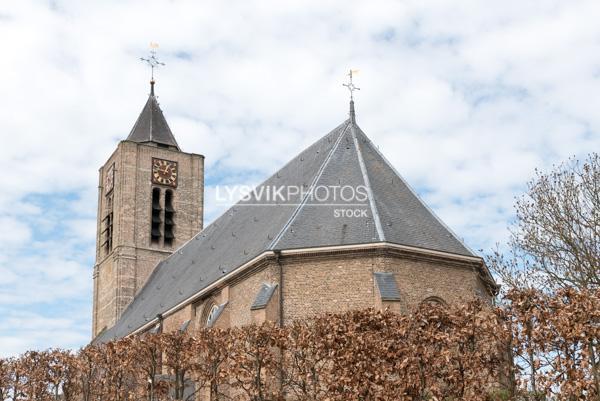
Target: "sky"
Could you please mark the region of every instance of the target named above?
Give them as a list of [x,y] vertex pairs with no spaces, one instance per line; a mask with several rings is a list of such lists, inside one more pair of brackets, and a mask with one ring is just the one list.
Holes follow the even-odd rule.
[[314,141],[348,118],[348,91],[342,87],[349,67],[361,70],[355,77],[357,123],[437,214],[472,248],[484,253],[507,238],[515,196],[520,196],[537,168],[545,171],[571,156],[584,158],[588,152],[600,150],[600,11],[599,1],[447,1],[443,0],[301,1],[154,1],[21,0],[0,2],[0,181],[0,356],[15,355],[26,350],[53,347],[76,348],[91,340],[92,273],[95,245],[98,169],[128,134],[149,94],[149,70],[138,58],[147,56],[150,42],[159,43],[158,56],[166,65],[157,71],[156,91],[167,120],[183,151],[206,155],[206,221],[212,221],[226,207],[215,200],[216,185],[257,184]]

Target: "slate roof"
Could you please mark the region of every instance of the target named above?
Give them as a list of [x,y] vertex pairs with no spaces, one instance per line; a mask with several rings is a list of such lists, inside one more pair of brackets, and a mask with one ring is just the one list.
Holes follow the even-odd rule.
[[161,110],[154,92],[154,83],[151,81],[151,92],[145,105],[131,131],[127,139],[128,140],[140,143],[155,143],[174,147],[180,149]]
[[[386,160],[358,126],[351,113],[350,118],[303,151],[260,185],[251,196],[237,203],[178,250],[158,264],[145,285],[127,308],[115,326],[101,333],[95,341],[103,341],[125,336],[218,280],[225,275],[266,251],[287,249],[387,242],[469,256],[475,256],[431,211]],[[300,187],[306,192],[334,186],[363,187],[367,199],[328,198],[298,195],[285,199],[265,199],[263,195],[269,188]],[[362,216],[335,216],[334,211],[345,208],[365,210]]]

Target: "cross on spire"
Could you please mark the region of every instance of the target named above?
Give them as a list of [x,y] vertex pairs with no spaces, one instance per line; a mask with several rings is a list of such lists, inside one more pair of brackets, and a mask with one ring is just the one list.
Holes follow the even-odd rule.
[[350,93],[350,110],[349,114],[350,118],[350,120],[354,125],[356,122],[354,104],[353,96],[353,92],[356,90],[360,90],[353,82],[353,74],[359,73],[357,72],[360,70],[356,70],[350,69],[348,75],[349,79],[348,83],[344,83],[343,86],[347,87]]
[[349,79],[348,83],[344,83],[343,86],[347,87],[350,93],[350,100],[353,101],[353,92],[356,90],[360,90],[360,88],[356,87],[353,83],[353,73],[358,73],[359,70],[356,70],[350,69],[348,75]]
[[159,47],[157,43],[151,42],[150,45],[150,54],[148,58],[141,57],[140,60],[148,64],[151,68],[151,94],[154,95],[154,82],[155,84],[154,75],[154,69],[166,64],[157,59],[156,54],[156,49]]

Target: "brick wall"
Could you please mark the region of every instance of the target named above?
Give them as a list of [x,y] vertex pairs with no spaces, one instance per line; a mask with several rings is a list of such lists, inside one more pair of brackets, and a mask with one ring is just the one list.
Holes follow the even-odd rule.
[[[326,313],[368,308],[388,308],[397,312],[409,312],[429,297],[437,297],[448,303],[453,303],[479,296],[492,300],[477,272],[480,262],[475,260],[458,260],[441,256],[421,255],[390,250],[372,249],[347,252],[309,253],[301,255],[284,256],[277,261],[271,257],[249,271],[241,274],[195,303],[193,314],[196,321],[196,327],[205,327],[204,313],[209,303],[228,303],[215,326],[224,328],[268,321],[279,322],[279,295],[283,294],[283,314],[285,325],[296,319],[302,319]],[[400,294],[400,301],[382,301],[373,276],[373,272],[388,272],[393,274]],[[278,286],[266,308],[255,312],[250,309],[263,283],[280,284],[280,263],[283,268],[282,287]]]
[[[304,318],[329,312],[339,312],[370,307],[381,308],[389,307],[396,312],[407,312],[429,297],[438,297],[449,303],[453,303],[479,295],[490,299],[483,286],[475,269],[476,263],[455,261],[441,257],[433,258],[426,256],[404,255],[392,252],[365,251],[359,252],[333,254],[321,257],[308,255],[282,259],[284,270],[283,289],[284,319],[286,324],[297,318]],[[386,272],[393,273],[400,295],[400,302],[382,302],[373,276],[373,272]]]
[[374,293],[373,270],[378,258],[370,254],[354,254],[350,257],[346,255],[319,257],[314,256],[287,258],[283,257],[281,261],[284,270],[283,283],[284,324],[286,324],[296,319],[304,318],[329,312],[338,312],[353,309],[359,309],[373,307]]
[[166,333],[175,331],[180,329],[183,323],[188,320],[192,320],[191,325],[186,329],[192,331],[194,327],[193,322],[193,310],[192,305],[187,305],[187,306],[179,310],[175,313],[171,315],[164,319],[162,331]]
[[401,299],[400,304],[403,311],[410,310],[429,297],[438,297],[448,303],[455,303],[476,296],[479,288],[478,281],[478,275],[471,264],[446,261],[441,259],[431,260],[390,255],[382,258],[382,264],[379,271],[393,273],[399,290]]
[[226,308],[229,313],[229,326],[240,326],[253,323],[253,320],[250,308],[255,300],[263,283],[274,284],[278,283],[278,271],[273,263],[268,263],[255,272],[247,276],[242,280],[230,285],[229,290],[229,302]]

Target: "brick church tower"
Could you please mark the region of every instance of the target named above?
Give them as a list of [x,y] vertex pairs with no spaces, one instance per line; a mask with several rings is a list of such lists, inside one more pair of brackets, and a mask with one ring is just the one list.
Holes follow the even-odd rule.
[[127,139],[120,142],[116,149],[99,171],[96,259],[93,276],[94,284],[93,307],[93,337],[115,324],[124,310],[146,281],[158,264],[202,229],[203,221],[204,159],[202,155],[183,152],[177,143],[163,115],[154,92],[154,80],[152,80],[150,95]]

